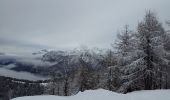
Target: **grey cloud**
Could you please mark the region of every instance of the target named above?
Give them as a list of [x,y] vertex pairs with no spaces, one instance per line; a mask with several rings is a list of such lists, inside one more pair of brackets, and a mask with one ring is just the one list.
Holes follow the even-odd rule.
[[[83,44],[91,47],[98,46],[96,47],[108,48],[110,47],[110,43],[114,42],[117,30],[123,27],[124,24],[129,24],[133,30],[136,28],[136,24],[142,19],[147,9],[153,10],[157,12],[161,21],[164,21],[170,19],[169,7],[170,1],[168,0],[0,0],[0,40],[0,46],[3,44],[3,48],[7,48],[7,46],[4,46],[6,44],[7,45],[11,44],[13,47],[8,48],[9,51],[16,50],[16,46],[22,48],[30,48],[30,50],[33,48],[62,48],[64,49],[69,48],[73,48]],[[3,51],[0,47],[0,49],[2,52]],[[22,51],[23,50],[17,50]]]

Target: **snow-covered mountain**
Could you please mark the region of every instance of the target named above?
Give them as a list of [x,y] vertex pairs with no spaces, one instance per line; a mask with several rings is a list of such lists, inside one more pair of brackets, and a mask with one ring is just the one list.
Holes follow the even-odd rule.
[[[30,55],[31,56],[24,57],[26,56],[13,55],[9,55],[4,53],[3,55],[0,55],[0,68],[3,68],[3,70],[11,72],[13,72],[13,74],[22,73],[27,73],[31,74],[45,77],[50,76],[51,72],[59,72],[60,74],[64,74],[64,70],[67,66],[69,72],[70,72],[78,67],[80,67],[80,64],[82,64],[81,60],[82,61],[91,69],[96,69],[102,67],[101,61],[102,59],[101,51],[97,49],[90,50],[88,49],[76,49],[68,51],[49,51],[44,49],[44,50],[39,51]],[[1,75],[2,75],[6,76],[6,74],[1,73]],[[18,76],[19,75],[15,75],[13,76]],[[9,77],[11,76],[9,75],[7,76]],[[16,78],[18,77],[14,77]]]
[[48,50],[44,49],[36,52],[33,52],[32,55],[41,55],[48,52]]

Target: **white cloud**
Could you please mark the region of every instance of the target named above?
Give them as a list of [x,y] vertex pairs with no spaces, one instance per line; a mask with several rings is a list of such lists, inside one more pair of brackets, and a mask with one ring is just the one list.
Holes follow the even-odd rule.
[[39,80],[43,80],[47,79],[47,77],[43,77],[37,76],[33,74],[26,72],[18,72],[3,68],[0,68],[0,75],[3,76],[15,78],[19,79],[32,80],[34,81]]

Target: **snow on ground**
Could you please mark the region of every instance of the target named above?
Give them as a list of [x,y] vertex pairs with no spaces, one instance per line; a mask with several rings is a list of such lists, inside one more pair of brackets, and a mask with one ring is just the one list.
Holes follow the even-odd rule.
[[79,92],[77,95],[73,96],[63,97],[65,96],[54,96],[50,95],[38,96],[32,96],[22,97],[11,99],[14,100],[170,100],[170,90],[154,90],[142,91],[138,91],[126,94],[121,94],[105,90],[101,89],[97,90],[90,90],[83,92]]

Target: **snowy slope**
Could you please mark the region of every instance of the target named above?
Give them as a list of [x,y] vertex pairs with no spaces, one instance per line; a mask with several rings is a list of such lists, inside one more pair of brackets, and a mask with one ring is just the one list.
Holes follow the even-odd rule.
[[77,95],[73,96],[66,97],[58,96],[35,96],[21,97],[13,99],[11,100],[170,100],[170,90],[156,90],[140,91],[134,92],[126,94],[120,94],[113,92],[101,89],[97,90],[90,90],[83,92],[79,92]]

